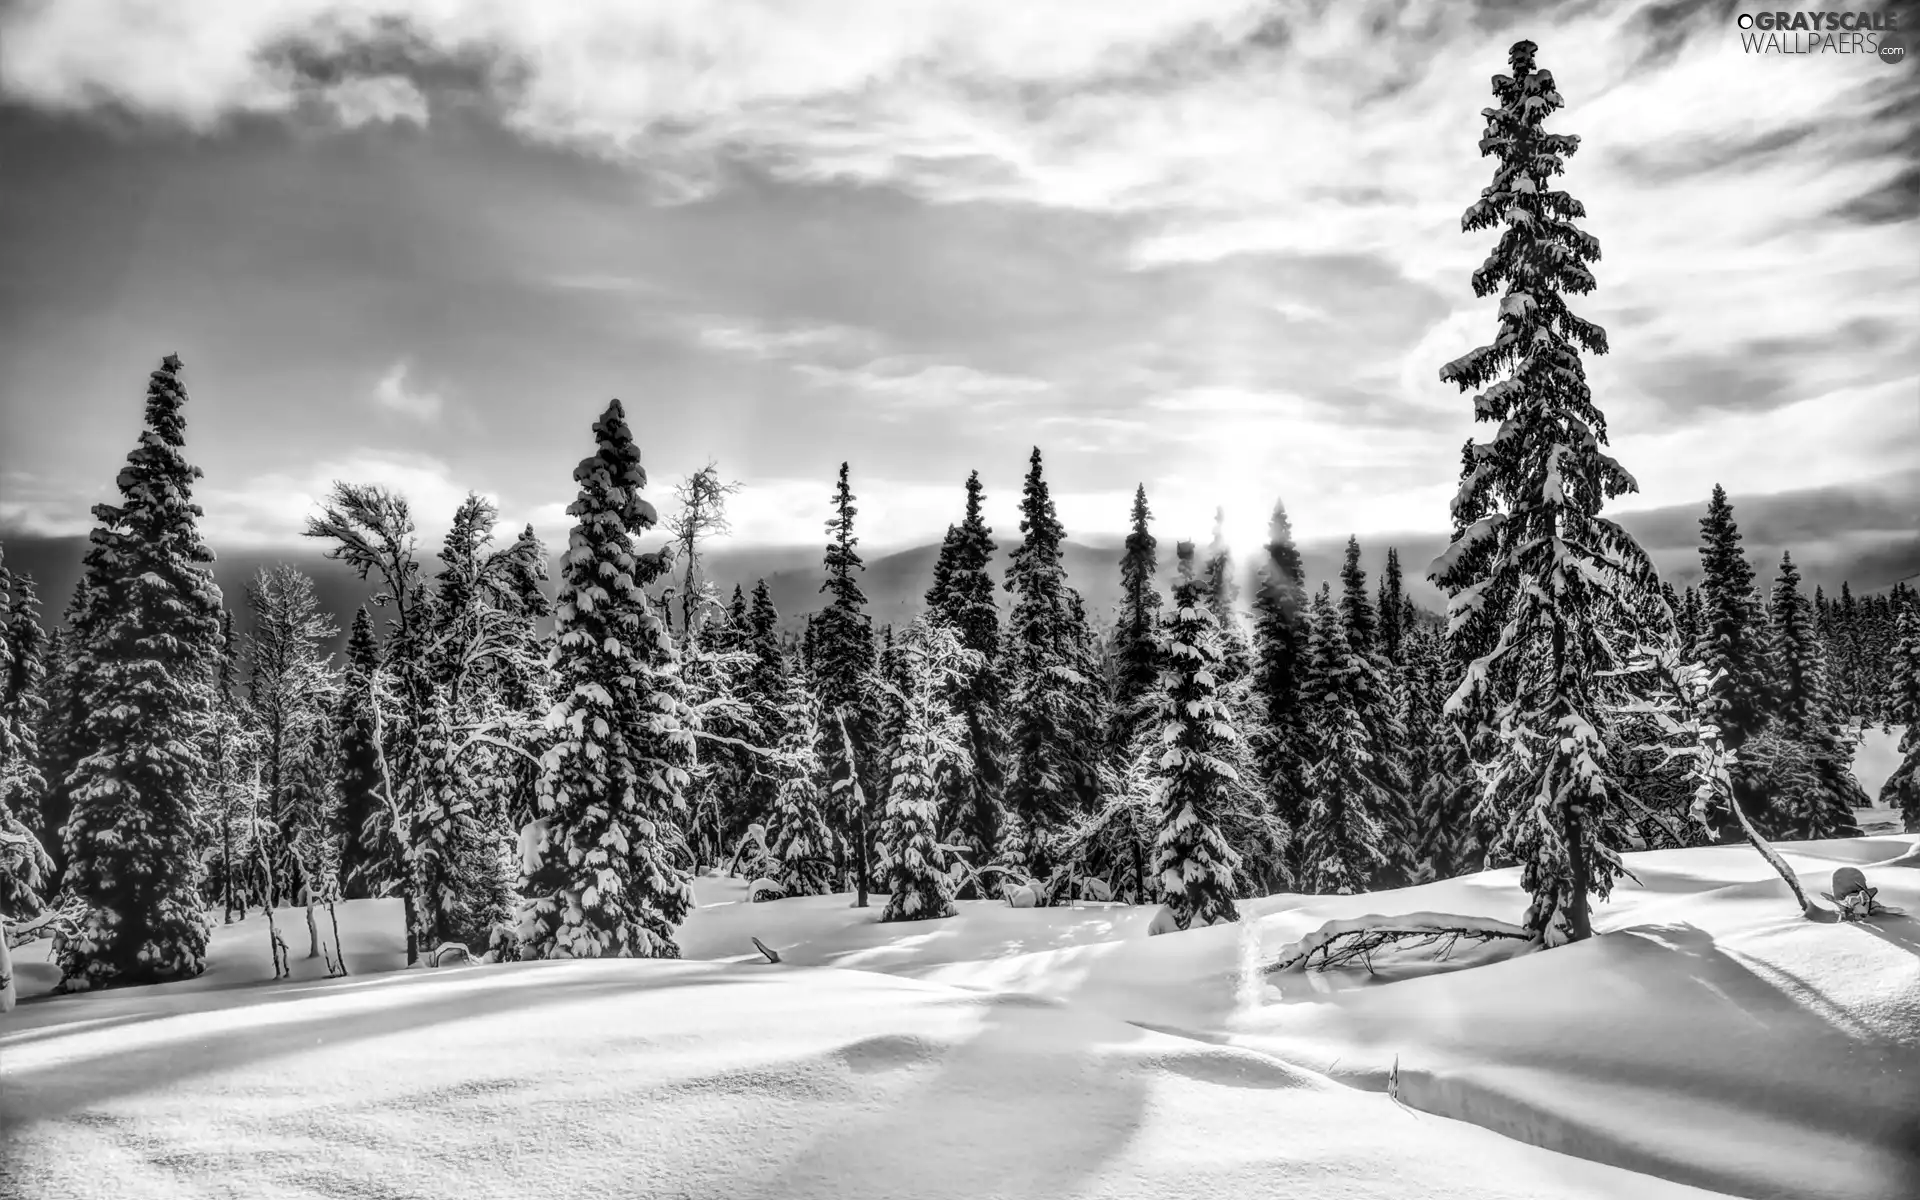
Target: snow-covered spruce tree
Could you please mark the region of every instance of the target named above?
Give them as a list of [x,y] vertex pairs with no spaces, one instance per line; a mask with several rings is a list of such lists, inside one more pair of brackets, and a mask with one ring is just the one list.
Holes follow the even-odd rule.
[[0,565],[0,808],[11,813],[24,832],[35,827],[47,789],[42,769],[41,734],[47,723],[46,666],[46,635],[39,621],[37,593],[30,575],[10,573]]
[[380,653],[368,608],[361,606],[356,612],[347,643],[345,671],[334,716],[337,747],[333,833],[340,843],[339,868],[342,895],[351,900],[381,895],[394,881],[382,872],[399,857],[390,842],[396,836],[383,794],[380,758],[372,692],[380,666]]
[[1403,574],[1397,548],[1389,546],[1379,588],[1377,609],[1378,617],[1379,649],[1389,663],[1397,667],[1406,661],[1404,644],[1409,631],[1412,609],[1405,595]]
[[53,883],[53,862],[22,814],[32,815],[43,790],[36,742],[42,720],[41,673],[43,669],[41,640],[31,579],[23,575],[12,575],[0,564],[0,613],[10,614],[0,622],[0,1013],[10,1010],[13,1004],[12,969],[6,941],[7,923],[38,913]]
[[796,677],[783,690],[774,752],[766,766],[774,787],[771,811],[766,824],[768,848],[777,865],[774,879],[784,896],[823,895],[834,891],[834,838],[816,779],[819,773],[817,755],[821,739],[819,699]]
[[338,633],[332,617],[321,609],[311,577],[283,563],[271,569],[261,568],[248,584],[245,597],[253,620],[248,642],[248,698],[265,795],[266,815],[275,832],[267,848],[277,893],[266,900],[275,907],[286,907],[310,883],[317,850],[327,822],[324,796],[295,785],[296,777],[309,774],[319,736],[337,699],[337,684],[322,645]]
[[1135,734],[1150,715],[1157,700],[1159,665],[1157,637],[1162,598],[1154,578],[1158,570],[1157,543],[1149,527],[1151,514],[1143,484],[1137,486],[1132,508],[1130,528],[1120,563],[1121,592],[1118,616],[1113,637],[1113,696],[1110,747],[1114,753],[1126,758]]
[[1454,666],[1443,630],[1417,626],[1407,631],[1402,645],[1406,663],[1402,675],[1407,791],[1413,812],[1415,833],[1411,856],[1416,866],[1413,883],[1433,882],[1483,868],[1484,858],[1474,819],[1476,787],[1465,747],[1446,722],[1444,706],[1454,687]]
[[964,723],[967,770],[948,768],[940,773],[940,804],[943,828],[952,844],[965,848],[964,857],[975,868],[990,863],[999,847],[1006,779],[1007,734],[1004,721],[1005,687],[1000,668],[1000,617],[995,601],[996,585],[987,568],[995,547],[983,514],[983,490],[977,470],[966,481],[966,503],[962,522],[949,527],[936,562],[934,583],[926,596],[928,618],[953,629],[961,647],[974,655],[971,668],[954,678],[947,700]]
[[[1306,591],[1304,567],[1283,501],[1276,500],[1270,519],[1264,557],[1256,574],[1251,681],[1257,709],[1252,738],[1269,807],[1277,819],[1298,830],[1307,804],[1306,769],[1311,757],[1305,700],[1302,693],[1309,641],[1309,601]],[[1281,877],[1290,881],[1298,869],[1296,838]]]
[[555,616],[558,702],[548,720],[555,737],[543,760],[536,821],[522,831],[519,935],[527,957],[678,957],[673,932],[692,905],[690,879],[671,853],[694,755],[692,717],[676,673],[674,646],[643,589],[665,564],[636,555],[631,539],[657,522],[656,510],[640,494],[648,480],[619,401],[613,401],[594,425],[597,450],[575,468],[579,494],[567,511],[574,517]]
[[78,700],[87,755],[73,771],[71,817],[65,831],[66,889],[85,901],[88,910],[75,931],[56,938],[54,952],[66,990],[187,978],[203,971],[209,930],[199,893],[195,798],[205,764],[195,744],[206,719],[220,628],[221,597],[208,565],[214,557],[199,536],[191,484],[201,473],[184,459],[184,391],[179,357],[169,354],[149,378],[144,433],[117,480],[122,502],[95,506],[96,527],[83,565],[88,597],[84,644],[77,648],[85,691]]
[[[764,580],[758,580],[750,602],[741,594],[738,616],[729,610],[729,653],[744,656],[735,690],[744,707],[740,723],[746,737],[755,746],[777,750],[787,724],[786,709],[791,676],[779,629],[780,618]],[[740,754],[737,761],[740,812],[749,825],[758,824],[765,828],[771,820],[781,776],[773,755]]]
[[[1700,587],[1701,606],[1699,639],[1691,649],[1712,679],[1713,710],[1709,715],[1729,751],[1735,755],[1731,772],[1735,793],[1749,818],[1763,819],[1764,803],[1753,771],[1737,757],[1745,742],[1765,729],[1769,713],[1765,618],[1754,585],[1754,574],[1740,545],[1741,537],[1724,489],[1715,484],[1706,515],[1701,520],[1700,553],[1704,574]],[[1714,830],[1722,839],[1739,836],[1729,811],[1711,814]]]
[[36,765],[42,785],[35,811],[16,813],[35,833],[54,864],[52,880],[57,881],[63,873],[61,849],[62,832],[66,819],[64,779],[75,759],[69,751],[75,728],[71,690],[73,676],[68,629],[56,622],[49,632],[45,648],[40,721],[36,736],[38,752]]
[[1202,584],[1194,575],[1190,542],[1178,546],[1179,576],[1162,630],[1164,653],[1157,721],[1162,749],[1158,764],[1160,802],[1151,870],[1176,927],[1182,930],[1240,919],[1234,900],[1241,861],[1221,831],[1222,816],[1250,789],[1232,762],[1240,735],[1219,696],[1218,674],[1224,659],[1220,636]]
[[1350,894],[1362,891],[1388,866],[1390,833],[1379,813],[1392,801],[1376,768],[1374,737],[1358,705],[1367,685],[1354,686],[1353,679],[1368,674],[1368,666],[1355,646],[1358,635],[1332,601],[1330,589],[1324,584],[1312,604],[1305,686],[1308,714],[1308,737],[1315,751],[1307,769],[1307,804],[1297,831],[1300,890],[1320,894]]
[[879,873],[888,898],[881,921],[930,919],[951,914],[952,908],[951,859],[940,843],[939,778],[950,769],[966,770],[966,722],[950,703],[952,691],[978,669],[977,653],[963,648],[954,625],[923,619],[916,621],[898,647],[900,679],[885,685],[889,706],[895,710],[896,731],[891,745],[885,808],[878,835]]
[[1702,613],[1698,592],[1690,584],[1683,592],[1680,605],[1675,612],[1675,631],[1679,645],[1691,654],[1699,642],[1702,628]]
[[430,950],[447,943],[460,943],[476,956],[491,950],[512,916],[510,861],[505,855],[506,841],[484,806],[483,791],[473,779],[463,737],[456,729],[447,693],[435,688],[417,744],[419,768],[405,832],[417,934],[421,947]]
[[813,638],[812,671],[822,706],[820,760],[824,772],[834,821],[850,849],[843,865],[855,875],[856,903],[864,908],[871,881],[871,816],[868,801],[879,789],[876,716],[872,710],[871,693],[876,665],[876,647],[866,599],[854,574],[864,570],[854,531],[855,495],[851,492],[848,463],[841,463],[834,493],[833,512],[825,524],[829,540],[824,555],[826,578],[821,590],[831,596],[827,607],[814,615],[810,628]]
[[1618,870],[1615,785],[1605,761],[1600,673],[1619,665],[1645,592],[1658,587],[1651,563],[1628,533],[1598,515],[1606,500],[1637,489],[1633,478],[1607,453],[1605,419],[1591,398],[1579,352],[1605,353],[1605,331],[1570,312],[1563,297],[1591,292],[1598,243],[1572,223],[1586,215],[1582,204],[1554,185],[1579,139],[1543,130],[1543,121],[1564,104],[1549,72],[1535,69],[1536,44],[1521,40],[1509,50],[1513,75],[1496,75],[1480,151],[1498,160],[1492,182],[1462,218],[1467,233],[1504,226],[1493,252],[1472,278],[1476,297],[1502,292],[1495,340],[1442,367],[1439,378],[1475,395],[1475,416],[1498,429],[1488,441],[1467,443],[1462,482],[1452,505],[1455,539],[1434,565],[1432,578],[1450,597],[1450,629],[1467,669],[1448,705],[1487,768],[1483,806],[1496,832],[1493,852],[1521,863],[1523,885],[1531,897],[1525,925],[1543,935],[1561,926],[1574,941],[1590,936],[1589,895],[1608,895]]
[[1357,768],[1371,779],[1367,809],[1381,827],[1382,840],[1379,848],[1386,858],[1373,882],[1375,887],[1400,887],[1419,873],[1415,855],[1418,833],[1403,760],[1405,742],[1392,666],[1380,648],[1380,618],[1370,599],[1358,538],[1350,536],[1341,573],[1340,619],[1352,652],[1352,659],[1342,667],[1339,679],[1342,701],[1358,719],[1364,736]]
[[1868,799],[1852,772],[1853,747],[1826,692],[1824,658],[1808,600],[1799,590],[1800,577],[1789,553],[1783,555],[1768,611],[1770,640],[1766,692],[1772,704],[1772,728],[1782,738],[1802,747],[1815,784],[1796,801],[1763,770],[1757,772],[1769,801],[1767,828],[1776,836],[1804,839],[1856,836],[1861,832],[1853,810],[1866,804]]
[[1902,812],[1904,829],[1909,833],[1920,832],[1920,606],[1909,595],[1897,619],[1898,639],[1889,672],[1890,683],[1886,706],[1889,722],[1905,728],[1899,744],[1901,762],[1881,787],[1879,803]]
[[1011,556],[1004,586],[1014,596],[1006,640],[1010,682],[1011,768],[1006,797],[1025,841],[1023,859],[1004,864],[1044,879],[1054,867],[1046,847],[1048,834],[1062,825],[1071,814],[1088,810],[1097,794],[1097,682],[1078,673],[1082,636],[1061,559],[1065,535],[1044,477],[1040,449],[1033,448],[1021,500],[1023,542]]

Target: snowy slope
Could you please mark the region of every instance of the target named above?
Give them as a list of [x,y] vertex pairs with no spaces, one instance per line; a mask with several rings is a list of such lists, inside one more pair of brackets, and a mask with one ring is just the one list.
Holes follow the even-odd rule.
[[[1454,971],[1403,965],[1398,983],[1258,971],[1276,949],[1334,917],[1433,910],[1515,918],[1522,904],[1512,871],[1363,897],[1274,897],[1248,904],[1242,925],[1147,939],[1151,911],[1109,905],[1038,911],[967,903],[953,919],[887,927],[840,896],[746,904],[741,882],[704,878],[681,942],[689,961],[534,964],[400,972],[395,905],[359,902],[340,910],[353,978],[273,983],[260,920],[217,931],[209,976],[166,987],[27,1001],[0,1026],[0,1196],[330,1196],[943,1197],[1678,1197],[1716,1192],[1757,1197],[1912,1200],[1920,1177],[1920,921],[1889,920],[1874,928],[1803,923],[1752,851],[1728,847],[1631,856],[1640,879],[1600,908],[1594,943]],[[1818,889],[1839,862],[1863,864],[1885,900],[1920,913],[1920,869],[1882,865],[1915,843],[1911,837],[1787,846],[1788,859]],[[309,971],[303,922],[282,914],[298,971]],[[1397,1055],[1404,1108],[1379,1092]],[[755,935],[783,955],[771,965],[751,945]]]

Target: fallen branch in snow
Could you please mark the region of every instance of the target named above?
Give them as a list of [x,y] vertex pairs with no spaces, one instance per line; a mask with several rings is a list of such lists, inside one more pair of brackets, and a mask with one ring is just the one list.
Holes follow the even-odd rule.
[[1265,968],[1267,974],[1309,969],[1318,954],[1318,969],[1325,970],[1346,966],[1358,960],[1372,972],[1371,955],[1389,945],[1410,950],[1438,946],[1437,958],[1446,958],[1460,941],[1485,942],[1502,939],[1535,941],[1537,936],[1524,928],[1488,918],[1434,913],[1419,913],[1394,917],[1371,915],[1355,919],[1330,921],[1300,940],[1283,948],[1276,959]]
[[751,938],[756,949],[765,956],[768,962],[776,964],[782,961],[779,954],[764,944],[756,935]]
[[464,942],[443,942],[425,957],[428,965],[435,968],[452,963],[472,964],[473,956]]

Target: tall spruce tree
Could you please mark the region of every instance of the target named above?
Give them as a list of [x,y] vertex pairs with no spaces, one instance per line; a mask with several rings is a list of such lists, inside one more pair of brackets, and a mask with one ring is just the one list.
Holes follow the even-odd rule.
[[976,666],[977,654],[964,648],[953,625],[925,620],[916,621],[897,648],[898,674],[885,685],[889,707],[895,710],[896,731],[891,743],[885,808],[878,835],[883,886],[888,895],[882,921],[929,919],[949,915],[952,910],[952,863],[939,838],[939,777],[951,767],[966,768],[965,720],[953,707],[949,698]]
[[1789,554],[1783,554],[1769,606],[1770,638],[1766,692],[1772,703],[1773,725],[1780,735],[1802,747],[1815,784],[1799,806],[1784,802],[1785,790],[1761,787],[1774,798],[1769,812],[1771,831],[1780,836],[1810,839],[1855,836],[1861,832],[1853,809],[1866,805],[1868,799],[1852,772],[1853,747],[1826,692],[1824,659],[1807,599],[1799,590],[1800,576]]
[[1405,593],[1403,573],[1397,549],[1389,546],[1379,588],[1377,613],[1378,617],[1379,649],[1388,661],[1396,667],[1406,662],[1405,643],[1410,623],[1411,609]]
[[1406,632],[1402,650],[1407,660],[1402,675],[1404,698],[1401,714],[1406,733],[1404,760],[1415,831],[1411,857],[1415,867],[1412,882],[1433,882],[1481,868],[1481,844],[1474,820],[1475,794],[1473,776],[1463,744],[1446,722],[1444,706],[1454,687],[1453,664],[1444,632],[1436,628],[1416,626]]
[[1014,596],[1006,641],[1010,670],[1011,768],[1007,791],[1008,803],[1024,841],[1024,868],[1036,878],[1049,875],[1054,865],[1047,847],[1048,835],[1072,814],[1089,808],[1098,786],[1096,683],[1075,669],[1081,659],[1082,631],[1075,618],[1076,607],[1063,570],[1064,532],[1044,477],[1041,451],[1033,448],[1021,500],[1023,541],[1012,555],[1004,586]]
[[37,593],[31,575],[11,573],[0,565],[0,808],[10,812],[24,832],[36,826],[47,789],[42,769],[41,734],[47,723],[46,634],[39,621]]
[[1159,807],[1151,870],[1175,924],[1180,930],[1240,919],[1234,899],[1241,862],[1221,831],[1224,816],[1248,786],[1233,766],[1234,744],[1240,739],[1231,714],[1219,698],[1218,674],[1225,656],[1204,583],[1194,577],[1191,542],[1178,545],[1179,578],[1162,631],[1164,651],[1157,719],[1162,750],[1158,763]]
[[53,862],[29,822],[35,818],[45,783],[40,774],[39,733],[44,723],[42,631],[37,620],[37,603],[31,578],[10,573],[0,562],[0,1013],[13,1007],[12,969],[6,945],[5,922],[38,913],[53,882]]
[[[1357,537],[1350,536],[1342,566],[1339,616],[1352,654],[1339,668],[1339,702],[1349,708],[1358,723],[1360,741],[1353,747],[1357,757],[1349,768],[1367,776],[1365,806],[1380,828],[1379,852],[1384,856],[1373,881],[1377,886],[1394,887],[1408,883],[1419,871],[1414,855],[1419,840],[1412,800],[1405,778],[1405,732],[1400,720],[1391,664],[1382,650],[1381,617],[1371,601]],[[1323,681],[1322,700],[1330,696]]]
[[149,378],[143,434],[117,480],[121,503],[94,506],[97,522],[83,566],[88,596],[84,643],[76,649],[82,664],[81,736],[87,751],[71,779],[73,811],[65,832],[67,868],[63,886],[88,906],[76,931],[56,937],[54,952],[66,990],[187,978],[202,972],[210,930],[199,897],[196,794],[206,764],[195,742],[207,716],[220,628],[221,596],[208,565],[214,559],[196,528],[202,512],[190,497],[201,472],[184,459],[186,395],[178,356],[169,354]]
[[369,610],[363,605],[356,611],[347,642],[345,670],[334,716],[337,746],[333,832],[340,844],[339,871],[342,895],[350,900],[382,895],[396,880],[391,869],[399,857],[383,787],[378,730],[371,698],[380,668],[380,652]]
[[1307,770],[1308,799],[1297,834],[1299,845],[1299,886],[1309,893],[1350,894],[1366,890],[1372,881],[1389,868],[1392,833],[1382,815],[1393,802],[1374,767],[1375,735],[1362,708],[1371,687],[1360,680],[1370,671],[1359,645],[1366,632],[1334,605],[1329,588],[1325,584],[1312,602],[1306,687],[1310,716],[1308,729],[1314,752]]
[[[1293,538],[1291,524],[1283,502],[1276,500],[1270,519],[1264,558],[1257,573],[1254,609],[1252,686],[1258,709],[1256,749],[1270,808],[1277,818],[1296,830],[1301,826],[1307,800],[1306,769],[1310,756],[1306,703],[1301,689],[1308,660],[1309,608],[1303,560]],[[1298,869],[1296,837],[1286,874],[1290,876]]]
[[1691,654],[1699,643],[1702,627],[1702,614],[1699,595],[1695,588],[1690,585],[1684,590],[1679,607],[1675,611],[1675,631],[1679,644]]
[[48,882],[58,882],[63,872],[62,831],[66,822],[66,809],[59,805],[65,793],[62,782],[74,759],[68,751],[71,734],[75,732],[71,694],[72,664],[67,630],[56,622],[48,633],[43,659],[42,700],[36,737],[37,757],[35,763],[41,786],[35,810],[15,814],[33,831],[53,864]]
[[1543,935],[1558,928],[1575,941],[1591,935],[1589,895],[1607,895],[1619,870],[1618,789],[1606,763],[1601,673],[1622,661],[1648,591],[1658,586],[1650,560],[1626,532],[1598,515],[1605,501],[1636,489],[1634,479],[1604,450],[1607,425],[1587,386],[1579,351],[1606,352],[1605,331],[1570,312],[1563,297],[1591,292],[1598,243],[1575,225],[1585,207],[1552,184],[1580,143],[1574,136],[1546,132],[1542,122],[1564,104],[1549,72],[1535,68],[1535,43],[1521,40],[1509,52],[1512,75],[1496,75],[1480,152],[1498,160],[1492,181],[1462,218],[1467,233],[1504,226],[1493,253],[1472,277],[1476,297],[1502,292],[1496,339],[1443,366],[1439,378],[1475,395],[1475,417],[1498,428],[1493,438],[1464,447],[1462,483],[1452,505],[1455,539],[1435,564],[1433,578],[1450,596],[1450,629],[1468,667],[1448,709],[1464,721],[1476,753],[1489,768],[1486,807],[1498,830],[1495,852],[1518,861],[1531,899],[1525,924]]
[[677,676],[674,646],[643,588],[667,568],[662,557],[636,555],[632,539],[658,522],[655,508],[640,495],[648,480],[619,400],[612,401],[593,427],[597,450],[573,471],[579,494],[567,511],[574,517],[555,616],[558,703],[548,721],[556,736],[543,759],[536,820],[523,832],[520,925],[521,953],[534,958],[679,957],[672,933],[692,906],[690,879],[673,851],[694,753],[690,711]]
[[1767,694],[1767,651],[1762,613],[1754,584],[1754,574],[1746,559],[1732,507],[1723,488],[1715,484],[1706,515],[1700,520],[1702,564],[1700,638],[1695,650],[1702,664],[1721,678],[1714,684],[1715,711],[1713,715],[1728,749],[1734,751],[1765,726],[1770,705]]
[[966,770],[949,765],[940,772],[940,804],[944,827],[954,844],[967,848],[966,859],[975,867],[991,862],[999,847],[1006,779],[1007,735],[1004,722],[1005,688],[1000,661],[1000,617],[995,601],[996,586],[988,570],[994,548],[991,529],[984,520],[982,487],[977,470],[966,481],[966,502],[962,522],[949,527],[936,562],[934,584],[925,597],[929,618],[956,631],[960,648],[970,653],[967,669],[954,675],[947,700],[965,726]]
[[1157,542],[1150,530],[1151,513],[1143,484],[1137,486],[1131,513],[1130,529],[1120,562],[1121,594],[1113,642],[1114,675],[1113,692],[1112,749],[1123,756],[1141,724],[1157,701],[1159,674],[1157,635],[1162,597],[1154,579],[1158,570]]
[[872,814],[867,800],[879,792],[876,714],[872,711],[871,687],[878,662],[873,627],[856,574],[865,570],[853,524],[858,511],[850,485],[849,464],[841,463],[826,528],[828,539],[824,557],[826,577],[821,590],[830,597],[827,607],[813,616],[810,628],[813,638],[812,669],[822,705],[820,762],[826,773],[834,820],[850,852],[845,865],[855,873],[857,902],[864,907],[871,882]]
[[[1724,747],[1737,755],[1730,776],[1734,798],[1751,817],[1762,812],[1764,798],[1750,763],[1739,760],[1738,752],[1765,729],[1769,711],[1765,617],[1754,584],[1754,574],[1740,545],[1741,537],[1724,489],[1715,484],[1706,514],[1701,520],[1700,555],[1704,571],[1700,589],[1699,635],[1693,652],[1712,678],[1710,709],[1705,715],[1719,728]],[[1723,840],[1739,836],[1731,811],[1716,809],[1707,814],[1716,835]]]
[[766,829],[768,850],[775,865],[774,878],[784,896],[821,895],[834,891],[834,836],[816,780],[818,769],[817,754],[821,739],[819,700],[798,677],[790,682],[781,696],[780,722],[771,760],[774,794]]

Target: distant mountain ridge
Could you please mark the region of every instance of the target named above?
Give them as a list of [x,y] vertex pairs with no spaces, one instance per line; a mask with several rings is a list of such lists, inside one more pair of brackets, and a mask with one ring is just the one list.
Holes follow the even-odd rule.
[[[1734,500],[1744,548],[1763,587],[1774,577],[1782,551],[1791,551],[1809,590],[1818,584],[1833,592],[1844,579],[1865,595],[1920,576],[1920,470],[1887,492],[1830,487]],[[707,571],[725,598],[737,583],[748,590],[763,577],[788,629],[821,606],[821,546],[720,546],[706,556]],[[343,565],[326,559],[317,543],[306,542],[280,550],[247,550],[220,554],[214,572],[244,633],[247,624],[243,598],[245,582],[263,567],[287,561],[313,576],[322,606],[338,617],[340,649],[354,610],[375,591]],[[905,623],[921,612],[938,552],[937,542],[903,548],[868,549],[860,582],[876,624]],[[1699,579],[1698,525],[1705,503],[1621,514],[1617,520],[1645,546],[1664,577],[1679,589]],[[7,567],[34,575],[47,619],[58,618],[78,577],[85,538],[50,539],[8,535],[3,540]],[[1106,621],[1119,600],[1120,537],[1099,536],[1070,540],[1063,547],[1065,572],[1097,620]],[[1362,538],[1363,562],[1375,586],[1389,546],[1399,549],[1408,594],[1416,604],[1437,611],[1444,609],[1443,596],[1425,578],[1428,563],[1446,547],[1445,534],[1419,531]],[[1346,536],[1301,538],[1299,544],[1311,588],[1338,577]],[[1168,588],[1174,568],[1174,539],[1162,538],[1158,550],[1162,590]],[[989,569],[1000,579],[1017,538],[1001,537]],[[1235,558],[1249,585],[1256,562],[1243,550]],[[429,551],[422,565],[429,578],[439,567]]]

